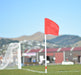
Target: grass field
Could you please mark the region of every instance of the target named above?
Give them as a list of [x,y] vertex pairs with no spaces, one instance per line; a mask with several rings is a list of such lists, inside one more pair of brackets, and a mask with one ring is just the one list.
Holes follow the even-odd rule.
[[20,70],[15,70],[17,69],[11,70],[0,70],[0,75],[81,75],[81,65],[49,65],[48,68],[48,73],[47,74],[43,73],[32,72],[27,70],[28,69],[34,70],[37,71],[43,71],[44,73],[44,66],[26,66],[24,67]]

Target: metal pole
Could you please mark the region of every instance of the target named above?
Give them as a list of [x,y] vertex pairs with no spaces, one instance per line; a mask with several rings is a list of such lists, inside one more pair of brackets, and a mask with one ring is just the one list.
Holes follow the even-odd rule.
[[65,51],[63,51],[64,60],[65,62]]
[[38,52],[37,54],[37,63],[38,61]]
[[46,33],[45,35],[45,73],[47,73],[47,53],[46,42]]

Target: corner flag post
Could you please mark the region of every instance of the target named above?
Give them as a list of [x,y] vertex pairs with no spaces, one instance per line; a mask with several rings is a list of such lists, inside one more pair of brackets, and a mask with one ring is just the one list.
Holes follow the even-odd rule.
[[46,42],[46,33],[45,35],[45,73],[47,73],[47,53]]
[[53,21],[47,18],[45,18],[45,73],[47,73],[47,54],[46,41],[46,35],[49,34],[58,36],[59,34],[59,26]]

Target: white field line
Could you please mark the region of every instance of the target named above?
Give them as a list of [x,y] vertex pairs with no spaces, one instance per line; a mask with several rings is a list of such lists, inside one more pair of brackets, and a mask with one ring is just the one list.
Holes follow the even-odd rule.
[[[39,71],[28,69],[22,69],[25,70],[33,72],[42,73],[46,73],[42,71]],[[50,73],[61,72],[81,72],[79,71],[56,71],[52,72],[47,72]]]
[[71,72],[81,72],[79,71],[54,71],[52,72],[47,72],[50,73],[60,73]]
[[67,72],[65,73],[70,72],[68,73],[75,72],[73,73],[77,72],[81,72],[79,71],[53,71],[51,72],[47,72],[50,73],[63,73]]
[[[42,71],[37,71],[29,69],[23,69],[21,70],[25,70],[33,72],[42,73],[46,73]],[[61,72],[81,72],[81,71],[55,71],[51,72],[47,72],[50,73]],[[7,70],[14,70],[12,69],[4,69]],[[18,69],[13,69],[16,70]]]
[[28,69],[22,69],[25,70],[33,72],[41,73],[45,73],[46,72],[40,71],[39,71]]
[[81,72],[79,71],[56,71],[59,72]]

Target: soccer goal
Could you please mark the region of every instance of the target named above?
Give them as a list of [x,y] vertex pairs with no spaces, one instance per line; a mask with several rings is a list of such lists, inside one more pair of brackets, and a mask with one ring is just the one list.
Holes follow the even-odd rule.
[[0,55],[2,58],[0,61],[0,70],[5,69],[21,69],[21,48],[20,43],[12,43],[8,45],[7,50],[3,50],[6,51]]

